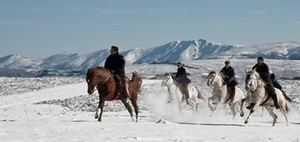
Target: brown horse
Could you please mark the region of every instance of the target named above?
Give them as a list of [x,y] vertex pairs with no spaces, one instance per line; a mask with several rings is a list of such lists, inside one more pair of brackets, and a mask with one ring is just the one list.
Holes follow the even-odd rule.
[[137,104],[138,94],[140,91],[142,80],[139,74],[135,72],[132,73],[132,78],[131,80],[127,79],[126,82],[126,86],[129,98],[125,97],[124,93],[121,93],[119,86],[117,86],[114,75],[110,73],[111,72],[103,67],[96,67],[94,68],[90,68],[87,72],[86,76],[86,80],[88,85],[88,94],[93,94],[95,90],[95,86],[97,88],[99,95],[99,103],[95,117],[99,121],[101,121],[102,117],[103,109],[105,102],[106,101],[121,100],[130,114],[131,117],[134,121],[133,116],[132,108],[129,104],[128,98],[130,100],[134,108],[136,116],[136,122],[138,122],[138,108]]

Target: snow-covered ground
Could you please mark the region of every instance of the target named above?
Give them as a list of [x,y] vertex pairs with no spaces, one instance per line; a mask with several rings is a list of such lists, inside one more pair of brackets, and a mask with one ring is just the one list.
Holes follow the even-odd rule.
[[[202,103],[198,114],[193,114],[188,107],[184,107],[184,115],[182,116],[167,103],[167,92],[166,88],[161,86],[161,80],[154,80],[144,79],[141,93],[139,99],[140,115],[138,123],[132,122],[130,116],[121,103],[117,101],[111,102],[106,102],[105,110],[102,122],[97,122],[94,118],[97,102],[97,94],[89,95],[86,92],[88,87],[82,78],[72,79],[79,83],[64,83],[64,85],[57,85],[51,86],[49,81],[45,81],[44,86],[50,86],[39,90],[35,90],[30,87],[23,93],[16,91],[10,95],[0,95],[0,142],[15,141],[99,141],[197,141],[203,142],[228,141],[233,142],[248,141],[246,142],[259,141],[296,142],[300,141],[300,117],[299,98],[300,90],[296,90],[300,87],[300,81],[292,80],[280,80],[287,92],[297,103],[293,104],[288,104],[291,110],[288,115],[289,119],[289,127],[285,126],[284,119],[281,114],[277,111],[279,118],[276,127],[271,127],[272,118],[268,115],[266,111],[262,114],[260,109],[252,117],[247,125],[243,124],[244,118],[238,117],[233,120],[227,107],[220,107],[215,114],[211,117],[207,106],[207,102]],[[206,73],[205,70],[200,70],[188,69],[192,74],[193,84],[199,87],[206,99],[210,94],[211,90],[205,85],[206,79],[201,76]],[[131,68],[149,75],[176,70],[175,66],[159,65],[148,66],[139,65]],[[18,88],[26,88],[23,84],[31,84],[31,80],[26,78],[22,80],[14,80],[19,87],[12,89],[8,86],[2,90],[18,90]],[[211,63],[209,68],[218,66],[219,60]],[[275,68],[276,72],[284,74],[281,70]],[[287,63],[287,66],[300,66]],[[157,71],[149,70],[156,66]],[[272,67],[278,61],[272,61]],[[242,76],[242,72],[238,71],[238,75]],[[194,66],[199,65],[199,63],[193,63]],[[2,80],[6,80],[10,78],[2,78]]]

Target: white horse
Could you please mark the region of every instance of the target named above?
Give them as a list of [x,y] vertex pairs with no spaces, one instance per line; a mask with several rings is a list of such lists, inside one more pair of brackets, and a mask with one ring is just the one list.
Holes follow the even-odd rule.
[[[208,98],[208,105],[212,112],[212,114],[214,113],[216,109],[219,104],[223,104],[225,103],[225,99],[230,96],[227,95],[227,86],[222,78],[221,74],[215,71],[211,71],[208,76],[207,85],[209,86],[213,86],[213,89],[212,96]],[[234,119],[236,115],[236,111],[235,108],[236,104],[241,104],[243,98],[244,100],[245,96],[242,90],[237,87],[235,89],[235,95],[231,104],[228,103]],[[214,106],[212,105],[213,103],[214,105]],[[240,109],[242,109],[241,107]]]
[[[267,91],[265,88],[265,84],[258,73],[257,72],[252,70],[247,72],[245,70],[246,74],[245,88],[248,92],[247,91],[248,96],[244,99],[244,101],[249,103],[250,104],[255,104],[251,107],[250,108],[250,112],[245,121],[245,124],[248,123],[249,118],[252,113],[260,106],[261,106],[265,107],[273,118],[273,125],[271,126],[275,126],[276,121],[278,117],[277,116],[273,111],[274,107],[274,104],[273,99],[269,98],[268,95]],[[275,88],[275,91],[278,102],[280,109],[280,110],[284,116],[286,121],[286,125],[288,126],[288,120],[287,115],[288,109],[287,102],[283,94],[279,89]],[[241,116],[243,116],[245,112],[241,111]],[[242,103],[240,107],[244,107],[244,103]]]
[[[169,95],[169,102],[174,103],[175,100],[178,105],[178,108],[181,113],[182,113],[181,104],[184,102],[182,98],[183,98],[183,95],[180,90],[178,86],[174,80],[171,74],[168,74],[165,80],[162,81],[162,85],[167,86]],[[198,108],[199,104],[205,100],[198,89],[194,86],[190,84],[188,86],[189,95],[188,102],[190,106],[191,106],[194,113],[198,111]]]

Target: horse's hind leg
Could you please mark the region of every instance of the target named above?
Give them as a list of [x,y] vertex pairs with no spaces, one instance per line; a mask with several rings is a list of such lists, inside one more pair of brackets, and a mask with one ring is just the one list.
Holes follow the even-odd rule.
[[286,112],[282,112],[285,118],[286,124],[287,127],[288,125],[288,120]]
[[127,99],[123,99],[121,100],[124,105],[130,114],[131,117],[134,122],[132,109],[131,107],[127,101]]
[[273,108],[269,106],[267,106],[265,107],[270,114],[273,118],[273,122],[272,126],[275,126],[276,121],[278,117],[277,116],[273,111]]
[[287,105],[288,104],[284,105],[286,107],[281,107],[281,109],[280,110],[283,115],[284,115],[286,123],[286,126],[288,126],[288,121],[287,114],[288,110]]
[[136,116],[136,122],[138,122],[138,110],[137,101],[136,103],[137,99],[132,99],[134,100],[131,100],[132,105],[133,105]]

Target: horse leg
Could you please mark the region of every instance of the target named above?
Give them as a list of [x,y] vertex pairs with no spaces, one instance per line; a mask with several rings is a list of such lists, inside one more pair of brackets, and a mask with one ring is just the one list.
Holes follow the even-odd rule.
[[216,110],[219,104],[219,103],[218,101],[213,109],[212,113],[214,113]]
[[100,108],[100,115],[98,119],[98,121],[100,121],[101,123],[102,119],[102,115],[105,102],[102,98],[99,102]]
[[275,126],[276,121],[278,117],[277,116],[273,111],[273,107],[267,106],[265,107],[270,114],[273,118],[273,122],[272,126]]
[[197,103],[196,106],[196,111],[198,114],[199,104],[200,103]]
[[233,118],[231,119],[234,119],[236,115],[235,107],[236,103],[232,103],[230,106],[231,111],[233,115]]
[[98,119],[100,114],[101,109],[100,111],[101,102],[100,99],[98,105],[95,115],[95,119]]
[[136,116],[136,122],[138,122],[138,110],[137,101],[136,103],[137,99],[132,99],[131,102],[134,108],[134,109]]
[[[211,111],[211,113],[214,113],[215,109],[216,110],[218,103],[218,102],[213,101],[213,97],[209,97],[208,100],[208,105]],[[214,103],[214,106],[211,105],[211,103]]]
[[134,121],[132,109],[128,102],[127,103],[127,99],[123,99],[121,100],[124,105],[130,114],[130,115],[132,119],[132,121]]
[[262,107],[261,112],[261,117],[263,117],[264,111],[264,107]]
[[247,124],[249,119],[251,115],[254,111],[255,110],[259,107],[259,103],[260,105],[261,103],[260,99],[259,101],[257,101],[255,105],[254,105],[250,111],[250,112],[247,117],[244,123]]
[[286,126],[288,126],[288,120],[287,116],[288,108],[286,103],[285,105],[281,105],[281,106],[280,110],[283,115],[284,115],[286,123]]
[[211,105],[211,101],[212,97],[209,97],[208,100],[208,107],[209,107],[211,111],[213,111],[213,107]]
[[244,109],[245,99],[243,99],[241,100],[240,109],[240,116],[243,117],[244,115]]

